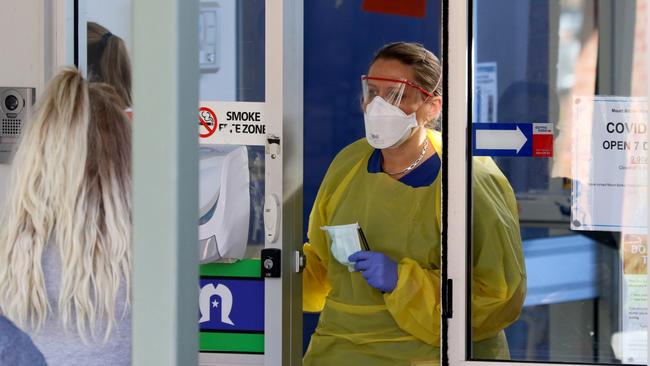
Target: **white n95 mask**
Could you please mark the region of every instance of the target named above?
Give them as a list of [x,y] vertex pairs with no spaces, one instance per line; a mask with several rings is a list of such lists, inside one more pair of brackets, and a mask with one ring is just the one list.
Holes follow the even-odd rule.
[[349,261],[348,260],[349,256],[361,250],[361,246],[358,231],[359,226],[357,222],[353,224],[330,226],[324,226],[320,228],[326,231],[331,239],[331,252],[335,259],[340,263],[348,267],[349,272],[354,272],[354,263]]
[[381,149],[398,146],[410,137],[412,130],[418,126],[415,112],[407,116],[400,108],[389,103],[379,96],[376,96],[366,107],[364,114],[366,137],[369,144],[376,149]]

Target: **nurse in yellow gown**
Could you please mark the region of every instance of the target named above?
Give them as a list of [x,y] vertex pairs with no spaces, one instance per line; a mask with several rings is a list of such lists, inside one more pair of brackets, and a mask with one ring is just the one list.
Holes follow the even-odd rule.
[[[433,365],[439,360],[440,324],[440,160],[442,149],[440,134],[426,127],[441,113],[440,63],[434,55],[418,44],[400,42],[387,45],[378,51],[366,76],[362,77],[366,138],[354,142],[339,153],[330,166],[322,183],[310,216],[308,232],[309,242],[303,246],[307,261],[303,285],[303,309],[309,312],[322,312],[304,359],[304,365]],[[472,320],[473,353],[476,358],[509,359],[508,347],[503,330],[518,318],[525,298],[526,281],[515,197],[508,182],[491,158],[473,158],[473,257]],[[357,270],[352,272],[332,256],[331,241],[321,227],[358,223],[363,229],[371,250],[358,253],[350,257]]]

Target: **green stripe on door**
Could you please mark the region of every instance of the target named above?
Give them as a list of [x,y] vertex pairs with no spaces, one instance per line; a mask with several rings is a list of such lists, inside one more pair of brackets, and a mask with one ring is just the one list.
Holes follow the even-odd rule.
[[200,267],[200,275],[203,276],[232,277],[243,277],[260,278],[261,276],[260,259],[243,259],[233,263],[213,263],[202,265]]
[[264,334],[223,333],[201,332],[200,335],[200,351],[223,352],[257,353],[264,353]]

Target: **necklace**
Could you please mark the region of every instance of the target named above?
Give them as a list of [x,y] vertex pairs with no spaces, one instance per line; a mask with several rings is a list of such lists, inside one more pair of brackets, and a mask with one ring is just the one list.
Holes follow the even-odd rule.
[[422,150],[420,154],[414,162],[407,167],[401,171],[397,172],[391,172],[383,171],[387,174],[392,176],[407,173],[414,169],[415,167],[419,165],[426,153],[428,149],[429,143],[428,139],[425,139],[425,143]]

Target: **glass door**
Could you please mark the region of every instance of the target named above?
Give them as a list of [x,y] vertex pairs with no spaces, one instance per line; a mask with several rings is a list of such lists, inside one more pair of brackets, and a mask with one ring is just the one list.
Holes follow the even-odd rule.
[[[301,165],[301,132],[302,91],[302,0],[207,0],[182,3],[164,1],[159,5],[133,1],[134,93],[135,237],[146,243],[161,244],[149,255],[143,246],[135,247],[134,363],[151,364],[162,358],[182,364],[197,364],[196,360],[180,361],[163,354],[170,350],[160,344],[178,345],[185,352],[190,348],[199,365],[245,364],[250,365],[291,365],[300,363],[299,329],[299,268],[295,261],[301,240],[294,199],[300,192],[301,175],[296,173]],[[113,37],[104,33],[97,46],[88,44],[87,58],[111,50],[106,40]],[[148,291],[174,289],[165,294],[165,307],[159,308],[152,302],[161,300]],[[157,342],[158,323],[169,342]],[[152,16],[146,16],[146,8],[151,8]]]
[[198,20],[200,77],[199,82],[198,138],[199,144],[199,238],[198,246],[200,266],[199,325],[200,364],[210,365],[228,360],[246,360],[264,365],[265,315],[264,279],[261,275],[260,256],[265,240],[263,215],[265,188],[265,130],[268,126],[268,109],[265,100],[265,0],[227,1],[200,2]]
[[[294,365],[300,360],[299,332],[294,335],[290,323],[300,327],[300,311],[292,308],[299,297],[299,268],[294,265],[300,243],[300,222],[295,220],[293,197],[299,194],[301,157],[293,149],[301,146],[302,137],[299,133],[303,120],[290,117],[301,113],[301,86],[292,73],[285,73],[285,68],[301,75],[302,60],[301,43],[301,1],[237,0],[200,1],[198,21],[199,41],[199,106],[196,120],[199,144],[199,236],[200,284],[199,307],[200,351],[199,364],[204,365],[238,364],[263,365]],[[285,26],[295,32],[284,32]]]
[[466,38],[466,57],[458,44],[450,45],[450,59],[465,57],[468,77],[453,75],[450,68],[450,98],[468,89],[466,105],[450,99],[450,113],[457,117],[448,123],[449,166],[466,171],[449,173],[448,190],[449,237],[449,278],[454,282],[453,313],[449,323],[449,356],[452,363],[470,361],[522,361],[542,363],[601,364],[647,364],[647,112],[646,1],[561,0],[474,0],[464,4],[450,4],[451,10],[468,21],[465,25],[450,24],[450,37]]

